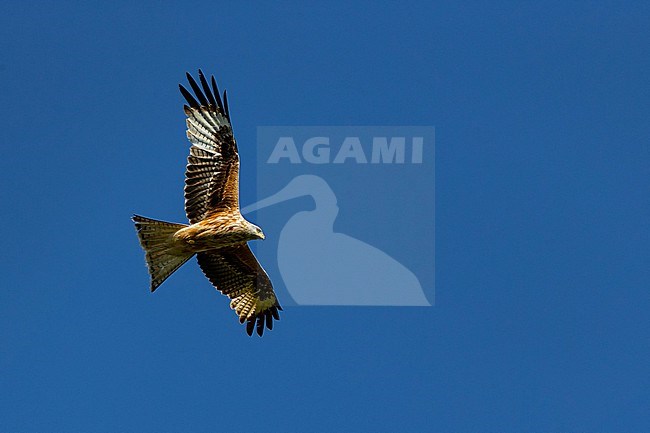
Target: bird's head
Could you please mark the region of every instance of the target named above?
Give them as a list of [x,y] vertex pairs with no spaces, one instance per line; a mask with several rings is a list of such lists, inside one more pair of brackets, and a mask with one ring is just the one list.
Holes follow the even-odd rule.
[[255,225],[256,224],[249,223],[249,229],[251,236],[252,234],[253,239],[259,239],[264,240],[265,236],[261,228]]

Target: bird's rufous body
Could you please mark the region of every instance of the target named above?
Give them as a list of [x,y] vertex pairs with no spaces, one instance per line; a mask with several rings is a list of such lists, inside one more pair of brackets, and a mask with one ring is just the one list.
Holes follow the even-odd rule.
[[226,214],[221,213],[205,219],[195,224],[190,225],[179,230],[172,236],[175,246],[184,253],[195,253],[214,250],[226,247],[242,244],[248,241],[265,238],[260,229],[244,219],[239,212]]

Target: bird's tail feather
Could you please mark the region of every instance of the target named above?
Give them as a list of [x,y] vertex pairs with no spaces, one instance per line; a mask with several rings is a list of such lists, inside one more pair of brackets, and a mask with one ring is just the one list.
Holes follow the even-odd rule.
[[156,220],[135,215],[131,218],[135,224],[140,243],[145,252],[145,257],[147,265],[151,278],[150,290],[153,292],[159,286],[174,272],[195,254],[191,253],[184,253],[173,247],[172,238],[173,234],[187,225]]

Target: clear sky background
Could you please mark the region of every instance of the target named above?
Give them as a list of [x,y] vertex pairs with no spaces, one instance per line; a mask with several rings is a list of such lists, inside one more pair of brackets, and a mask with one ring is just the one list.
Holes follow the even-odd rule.
[[[260,4],[109,2],[3,2],[0,8],[1,145],[0,190],[3,205],[0,224],[0,432],[356,431],[527,432],[641,432],[650,429],[650,292],[650,85],[650,7],[642,2],[414,3],[334,2],[319,6],[292,3]],[[190,262],[152,295],[130,216],[133,212],[183,222],[183,172],[188,146],[177,84],[198,67],[214,73],[230,93],[231,110],[242,157],[242,203],[255,201],[255,137],[257,125],[436,125],[436,305],[431,308],[289,307],[275,329],[261,339],[247,337],[222,298]]]

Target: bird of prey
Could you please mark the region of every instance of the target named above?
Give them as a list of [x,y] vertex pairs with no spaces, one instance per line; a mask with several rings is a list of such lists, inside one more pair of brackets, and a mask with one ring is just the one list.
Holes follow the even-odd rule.
[[231,299],[230,306],[237,314],[241,323],[247,322],[246,329],[249,336],[255,331],[262,337],[265,325],[271,331],[274,319],[279,321],[279,304],[268,276],[248,247],[247,242],[265,237],[260,228],[244,219],[240,212],[239,201],[239,156],[231,125],[226,91],[221,99],[215,78],[211,77],[211,87],[200,69],[198,73],[200,86],[188,72],[187,78],[194,95],[180,84],[179,89],[189,105],[184,105],[187,128],[187,136],[191,144],[185,175],[185,211],[190,224],[171,223],[147,218],[137,215],[132,216],[145,257],[151,279],[150,290],[155,291],[171,274],[196,254],[198,264],[209,281],[222,293]]

